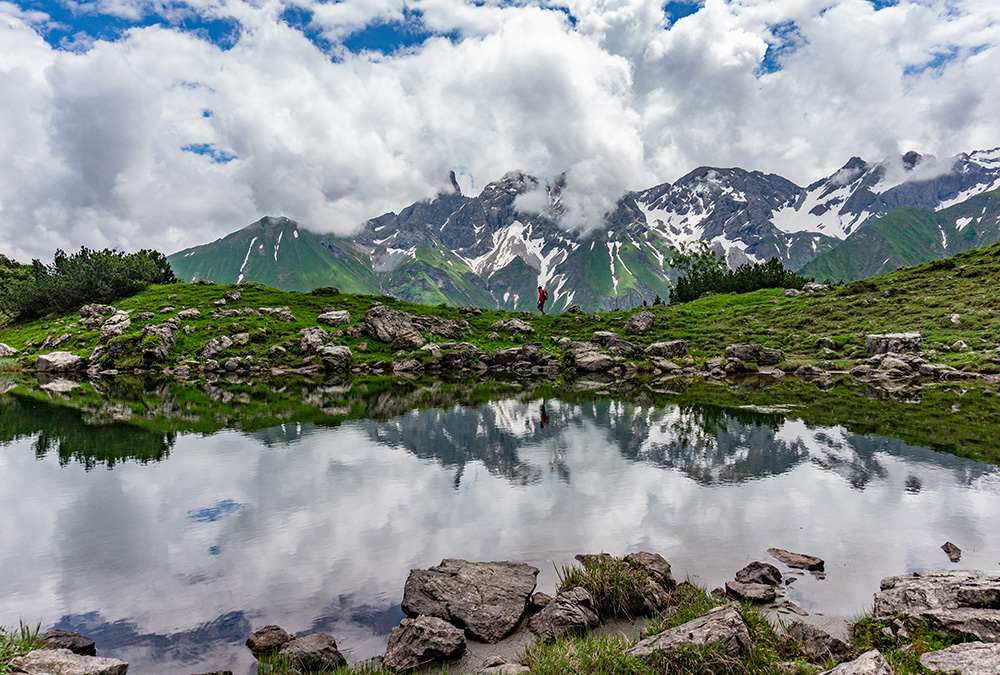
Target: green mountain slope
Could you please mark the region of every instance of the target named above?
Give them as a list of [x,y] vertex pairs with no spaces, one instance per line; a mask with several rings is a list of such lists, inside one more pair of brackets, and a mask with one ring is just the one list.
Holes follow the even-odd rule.
[[822,280],[856,280],[945,257],[1000,241],[1000,190],[978,195],[966,201],[938,212],[933,212],[913,207],[899,207],[853,234],[831,250],[818,256],[799,270],[800,274]]
[[345,240],[331,240],[299,228],[295,222],[285,218],[266,217],[245,228],[212,243],[181,251],[167,258],[179,278],[189,281],[205,279],[220,283],[238,283],[243,280],[256,282],[280,289],[306,291],[321,286],[334,286],[345,292],[379,294],[381,289],[367,256]]

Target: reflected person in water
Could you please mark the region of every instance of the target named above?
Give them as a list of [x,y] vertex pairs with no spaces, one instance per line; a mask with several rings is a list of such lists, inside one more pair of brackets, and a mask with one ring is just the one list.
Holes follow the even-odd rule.
[[549,425],[550,419],[547,410],[545,401],[543,400],[540,406],[540,424],[543,429]]

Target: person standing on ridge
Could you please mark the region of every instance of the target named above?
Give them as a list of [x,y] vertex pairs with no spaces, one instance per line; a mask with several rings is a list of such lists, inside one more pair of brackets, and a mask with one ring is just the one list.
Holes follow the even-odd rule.
[[538,298],[537,307],[541,314],[545,316],[544,305],[549,295],[547,289],[544,289],[542,286],[538,286]]

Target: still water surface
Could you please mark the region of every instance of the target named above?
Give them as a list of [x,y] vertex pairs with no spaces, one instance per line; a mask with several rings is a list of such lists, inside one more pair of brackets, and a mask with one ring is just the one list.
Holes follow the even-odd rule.
[[[194,673],[230,667],[238,675],[254,672],[255,664],[242,643],[251,631],[273,622],[294,633],[322,631],[333,634],[351,662],[382,653],[390,630],[402,617],[399,605],[408,570],[438,564],[444,557],[526,561],[540,568],[539,590],[553,592],[557,568],[581,552],[658,551],[672,563],[675,577],[715,588],[752,560],[771,561],[765,549],[776,546],[825,558],[826,579],[803,576],[788,588],[788,598],[811,612],[850,617],[867,609],[882,577],[919,569],[976,568],[995,570],[1000,562],[1000,475],[997,468],[880,437],[851,434],[842,428],[809,426],[794,417],[696,406],[643,407],[609,401],[587,403],[505,400],[479,406],[416,410],[384,421],[352,421],[333,428],[291,424],[252,433],[176,434],[161,460],[88,466],[78,457],[60,458],[44,430],[0,444],[0,625],[23,621],[80,631],[96,639],[101,654],[127,659],[133,673]],[[963,549],[962,562],[953,566],[939,547],[948,539]]]

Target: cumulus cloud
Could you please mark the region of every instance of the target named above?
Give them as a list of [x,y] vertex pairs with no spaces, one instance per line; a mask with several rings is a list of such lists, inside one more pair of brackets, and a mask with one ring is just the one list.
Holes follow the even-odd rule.
[[[674,180],[699,165],[737,166],[781,173],[802,185],[834,171],[854,154],[875,161],[912,149],[940,157],[1000,145],[1000,91],[987,85],[1000,65],[1000,10],[992,0],[905,0],[878,11],[868,0],[709,0],[688,16],[673,21],[658,0],[525,0],[519,3],[430,0],[349,0],[332,4],[309,0],[197,0],[185,3],[106,0],[72,5],[79,27],[17,4],[0,2],[0,87],[17,95],[0,97],[0,249],[20,259],[49,257],[56,246],[154,247],[170,252],[228,234],[265,214],[295,217],[311,229],[347,234],[366,219],[438,193],[456,169],[465,189],[486,184],[517,168],[549,181],[565,174],[563,225],[569,229],[593,230],[625,191]],[[116,38],[89,33],[84,18],[102,15],[135,22]],[[225,21],[236,29],[224,42],[184,21]],[[397,50],[364,50],[380,37],[400,42]]]

